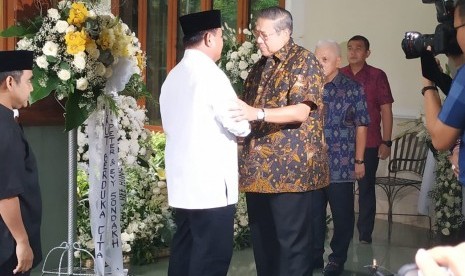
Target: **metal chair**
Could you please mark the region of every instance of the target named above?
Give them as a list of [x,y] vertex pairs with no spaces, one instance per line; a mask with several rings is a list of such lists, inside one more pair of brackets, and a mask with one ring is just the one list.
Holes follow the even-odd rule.
[[[382,188],[386,194],[388,202],[388,240],[391,241],[392,223],[392,215],[417,216],[426,216],[429,220],[429,227],[431,233],[431,217],[426,215],[399,213],[393,213],[393,204],[399,192],[407,188],[413,187],[420,191],[421,180],[425,167],[428,150],[428,147],[423,138],[419,138],[415,132],[411,133],[407,133],[393,140],[391,156],[390,155],[388,166],[388,176],[380,177],[376,177],[376,185]],[[398,176],[399,173],[404,173],[408,172],[419,178],[415,179],[411,179]]]

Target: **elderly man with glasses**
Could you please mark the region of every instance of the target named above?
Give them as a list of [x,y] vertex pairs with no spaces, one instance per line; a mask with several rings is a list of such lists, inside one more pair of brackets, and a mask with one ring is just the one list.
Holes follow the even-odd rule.
[[248,211],[257,275],[310,275],[312,271],[311,252],[312,192],[329,184],[329,171],[325,141],[323,133],[324,119],[323,96],[323,70],[313,53],[294,43],[291,37],[293,28],[292,15],[286,10],[276,6],[259,11],[257,18],[254,33],[259,48],[263,56],[253,67],[245,82],[243,100],[239,103],[236,115],[238,120],[245,119],[251,121],[252,133],[245,138],[239,160],[240,182],[240,190],[246,193]]

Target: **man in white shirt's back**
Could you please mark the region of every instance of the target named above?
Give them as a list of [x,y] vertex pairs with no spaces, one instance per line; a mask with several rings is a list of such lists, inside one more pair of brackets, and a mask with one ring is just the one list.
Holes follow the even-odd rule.
[[167,137],[165,157],[169,205],[175,208],[175,220],[177,229],[172,242],[168,275],[226,275],[232,255],[235,205],[238,199],[238,173],[236,136],[246,136],[250,131],[249,123],[245,121],[237,122],[231,118],[230,111],[235,107],[237,97],[228,79],[215,63],[220,58],[223,45],[220,10],[214,10],[186,15],[179,18],[184,34],[183,42],[186,50],[183,59],[169,74],[162,87],[160,101],[163,128]]

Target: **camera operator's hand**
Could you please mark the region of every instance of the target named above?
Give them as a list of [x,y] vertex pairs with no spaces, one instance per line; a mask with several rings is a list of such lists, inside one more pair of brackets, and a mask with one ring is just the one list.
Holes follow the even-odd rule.
[[426,86],[433,85],[437,85],[445,95],[447,95],[451,86],[452,82],[452,78],[443,72],[442,67],[441,67],[438,59],[436,59],[431,51],[425,51],[421,57],[421,64],[422,74],[424,78],[430,81],[430,83],[425,85]]
[[465,275],[465,243],[462,243],[454,247],[446,246],[440,246],[427,250],[422,249],[418,250],[415,257],[417,265],[424,276],[433,276],[448,275],[444,271],[440,266],[446,267],[456,276],[461,276]]

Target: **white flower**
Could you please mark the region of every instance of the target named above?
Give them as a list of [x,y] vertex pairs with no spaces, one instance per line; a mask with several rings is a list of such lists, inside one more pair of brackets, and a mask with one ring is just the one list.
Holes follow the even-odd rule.
[[100,54],[100,50],[96,48],[92,48],[88,49],[85,49],[88,51],[89,55],[92,59],[97,60],[99,58]]
[[255,53],[251,55],[251,58],[254,63],[255,63],[260,59],[260,55],[256,53]]
[[63,0],[59,2],[58,5],[58,9],[62,10],[63,9],[67,7],[70,7],[71,6],[71,2],[66,0]]
[[241,71],[240,75],[241,79],[245,80],[247,78],[248,74],[248,72],[246,71]]
[[243,33],[246,35],[252,35],[252,34],[249,29],[245,28],[244,30],[243,28]]
[[446,236],[450,235],[450,232],[448,228],[443,228],[441,231],[442,234]]
[[130,252],[131,250],[131,246],[127,243],[123,243],[122,247],[122,251],[125,252]]
[[30,48],[32,44],[32,39],[26,38],[22,38],[24,39],[19,40],[17,44],[17,49],[20,50],[30,50]]
[[160,188],[165,188],[167,185],[165,181],[158,181],[157,186]]
[[101,77],[105,75],[106,71],[106,68],[104,64],[100,62],[97,62],[95,65],[95,73],[96,75]]
[[135,237],[134,233],[131,233],[129,234],[125,232],[124,232],[122,233],[121,234],[121,238],[122,242],[130,242],[134,241]]
[[[86,65],[86,61],[84,52],[80,52],[79,54],[77,54],[74,56],[73,65],[80,71],[84,69]],[[84,56],[81,54],[80,53],[83,53],[84,55]]]
[[95,19],[97,16],[95,12],[96,11],[90,10],[88,12],[88,17],[92,19]]
[[87,79],[83,77],[82,77],[76,80],[76,89],[83,91],[87,89],[88,85],[89,84]]
[[65,33],[75,32],[76,31],[76,27],[73,25],[69,25],[66,30]]
[[48,18],[49,17],[53,19],[56,20],[60,19],[60,15],[57,9],[52,8],[47,11]]
[[253,48],[253,44],[251,42],[247,41],[246,40],[243,44],[243,46],[247,49],[252,49]]
[[62,81],[66,81],[70,79],[71,75],[70,71],[65,69],[60,69],[57,74],[57,75]]
[[239,69],[242,70],[246,69],[248,67],[248,63],[242,60],[239,62]]
[[234,51],[233,53],[232,51],[230,58],[234,60],[238,58],[238,52]]
[[44,45],[42,49],[42,51],[45,55],[50,56],[56,57],[58,52],[59,45],[51,41],[47,41]]
[[37,66],[43,69],[47,69],[49,65],[49,64],[45,55],[42,55],[36,58],[36,62]]
[[106,70],[104,77],[107,79],[111,77],[113,73],[113,69],[112,71],[111,67],[107,67]]
[[231,62],[227,62],[225,68],[227,69],[225,70],[231,71],[231,70],[233,67],[233,63]]
[[55,30],[59,33],[65,33],[67,30],[69,26],[69,23],[68,25],[67,21],[62,20],[58,20],[55,26]]

